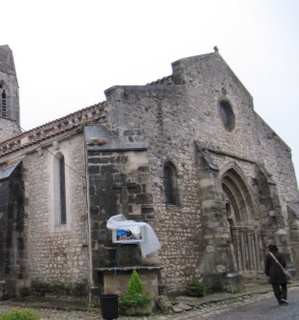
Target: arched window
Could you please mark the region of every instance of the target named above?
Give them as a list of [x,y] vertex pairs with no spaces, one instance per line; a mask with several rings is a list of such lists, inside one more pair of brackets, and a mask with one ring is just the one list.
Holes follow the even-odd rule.
[[7,110],[7,97],[6,92],[7,91],[3,90],[1,96],[1,115],[3,118],[7,118],[8,117]]
[[225,100],[221,100],[219,103],[219,107],[220,115],[221,119],[226,130],[231,131],[235,128],[235,117],[232,106],[231,105],[229,101]]
[[56,211],[55,209],[56,217],[56,224],[61,225],[59,224],[64,225],[67,223],[66,204],[66,198],[65,175],[65,162],[63,154],[59,153],[55,155],[55,164],[54,168],[55,188],[54,187],[55,198],[54,196],[55,205]]
[[177,184],[177,171],[175,166],[170,162],[166,162],[164,166],[164,185],[166,204],[169,205],[179,205],[178,182]]

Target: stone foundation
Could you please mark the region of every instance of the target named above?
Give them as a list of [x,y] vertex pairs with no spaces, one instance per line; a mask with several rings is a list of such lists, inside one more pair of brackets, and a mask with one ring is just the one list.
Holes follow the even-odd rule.
[[154,267],[122,267],[118,268],[100,268],[96,270],[99,272],[99,277],[102,281],[102,293],[107,294],[116,294],[121,295],[125,293],[128,287],[128,282],[130,277],[133,270],[136,270],[139,274],[144,285],[145,292],[147,292],[152,297],[158,297],[159,293],[159,278],[160,268]]

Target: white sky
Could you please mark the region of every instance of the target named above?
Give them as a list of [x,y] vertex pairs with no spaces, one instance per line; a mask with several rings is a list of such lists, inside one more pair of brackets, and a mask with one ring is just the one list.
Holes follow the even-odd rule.
[[0,24],[0,44],[7,44],[13,49],[20,88],[21,122],[23,128],[29,129],[92,104],[104,100],[104,90],[113,85],[122,84],[144,84],[172,73],[170,63],[183,57],[211,52],[214,45],[218,46],[221,54],[254,97],[255,109],[266,121],[292,148],[296,171],[299,172],[299,140],[297,136],[299,113],[297,106],[299,99],[298,81],[299,77],[299,43],[298,39],[299,23],[299,1],[294,0],[99,0],[0,0],[1,15]]

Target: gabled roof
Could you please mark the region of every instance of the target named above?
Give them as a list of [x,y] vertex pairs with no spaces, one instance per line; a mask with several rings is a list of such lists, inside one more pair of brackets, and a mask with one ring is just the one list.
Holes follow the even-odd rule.
[[50,122],[20,134],[0,143],[0,157],[11,153],[28,147],[41,142],[47,139],[75,129],[81,126],[106,119],[106,101],[98,104],[85,108],[73,113],[67,115],[63,117]]
[[227,70],[231,76],[248,95],[252,100],[252,96],[248,90],[243,84],[233,71],[231,68],[219,53],[217,48],[217,51],[205,54],[193,56],[188,57],[177,60],[176,61],[172,63],[173,73],[174,74],[183,70],[186,65],[203,64],[209,63],[210,62],[212,63],[220,60],[225,66]]

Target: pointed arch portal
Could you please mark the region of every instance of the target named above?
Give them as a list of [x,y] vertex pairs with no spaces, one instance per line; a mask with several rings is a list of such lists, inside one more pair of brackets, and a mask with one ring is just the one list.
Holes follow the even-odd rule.
[[234,169],[230,169],[222,176],[222,189],[224,194],[227,220],[230,230],[232,242],[232,248],[236,267],[239,272],[256,272],[263,269],[262,268],[260,231],[256,222],[256,212],[249,189],[239,173]]

